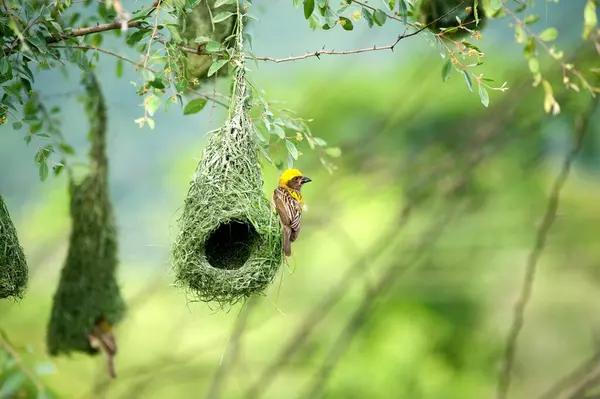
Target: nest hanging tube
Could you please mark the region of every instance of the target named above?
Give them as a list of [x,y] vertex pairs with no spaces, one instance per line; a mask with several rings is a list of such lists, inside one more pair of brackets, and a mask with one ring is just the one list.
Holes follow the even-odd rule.
[[241,65],[236,72],[233,103],[229,118],[222,127],[211,133],[202,158],[195,171],[179,222],[180,230],[173,246],[172,257],[176,285],[186,288],[194,299],[205,302],[215,302],[221,305],[232,305],[255,294],[261,294],[273,280],[283,260],[282,245],[282,233],[278,217],[264,196],[255,129],[248,114],[243,62],[239,61]]
[[11,297],[17,299],[21,299],[27,287],[28,277],[28,268],[25,255],[22,248],[19,243],[17,231],[11,219],[7,208],[1,195],[0,196],[0,299]]
[[94,74],[88,73],[83,77],[87,92],[86,105],[92,124],[91,134],[92,145],[90,154],[91,162],[90,172],[81,183],[76,184],[71,180],[70,191],[71,196],[70,209],[72,227],[67,257],[61,273],[59,285],[53,299],[53,305],[46,338],[49,353],[54,356],[64,353],[79,352],[95,355],[99,351],[91,347],[88,336],[98,319],[102,318],[113,326],[123,318],[126,308],[120,292],[116,277],[118,261],[117,252],[118,248],[116,226],[109,195],[107,180],[107,158],[105,152],[106,118],[106,109]]

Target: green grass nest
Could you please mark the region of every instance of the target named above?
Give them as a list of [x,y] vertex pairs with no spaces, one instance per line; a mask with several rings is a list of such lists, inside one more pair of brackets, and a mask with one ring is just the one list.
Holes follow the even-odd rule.
[[49,353],[54,356],[62,353],[79,352],[94,354],[99,352],[90,346],[88,335],[92,329],[97,318],[102,317],[113,326],[123,319],[127,307],[121,295],[116,278],[118,263],[118,245],[116,223],[109,194],[108,181],[108,160],[106,156],[105,143],[106,127],[107,123],[105,106],[97,80],[93,74],[89,73],[84,75],[84,83],[87,89],[86,108],[92,126],[90,134],[92,142],[90,154],[90,173],[78,185],[71,180],[70,192],[71,196],[70,209],[72,224],[68,253],[53,300],[53,305],[46,338]]
[[5,298],[12,297],[21,299],[26,288],[28,279],[28,269],[25,255],[21,246],[20,246],[16,229],[13,224],[6,206],[1,195],[0,198],[0,298]]
[[253,125],[245,109],[243,100],[239,100],[231,118],[219,129],[211,133],[202,158],[195,171],[179,222],[180,231],[173,247],[172,260],[177,285],[186,288],[194,299],[205,302],[215,302],[221,305],[232,305],[254,294],[261,294],[273,280],[283,260],[281,228],[278,217],[264,195]]

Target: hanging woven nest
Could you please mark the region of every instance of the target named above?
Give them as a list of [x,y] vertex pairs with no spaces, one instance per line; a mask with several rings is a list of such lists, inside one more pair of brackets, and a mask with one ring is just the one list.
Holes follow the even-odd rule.
[[98,319],[102,318],[113,326],[121,320],[125,312],[125,306],[115,277],[118,263],[117,250],[117,236],[114,216],[109,196],[107,180],[107,158],[105,152],[105,140],[107,124],[105,107],[98,83],[93,74],[88,73],[83,77],[87,91],[86,106],[92,125],[90,136],[92,143],[90,154],[90,172],[79,185],[71,181],[70,192],[71,196],[70,209],[72,227],[67,257],[61,273],[59,285],[53,299],[53,305],[47,333],[47,344],[50,355],[67,354],[74,351],[96,354],[98,350],[91,347],[88,337]]
[[476,26],[475,9],[475,0],[420,0],[418,7],[418,18],[421,23],[429,26],[428,29],[434,33],[439,33],[445,28],[444,37],[454,40],[460,39],[470,35],[468,31],[458,28],[459,24],[457,20],[457,16],[461,20],[461,24],[472,30],[481,31],[487,24],[487,17],[483,0],[477,1],[477,16],[479,21]]
[[237,53],[239,57],[230,61],[237,64],[230,116],[221,128],[212,132],[194,174],[179,222],[180,231],[173,247],[172,260],[178,286],[186,288],[194,299],[206,302],[215,302],[221,305],[231,305],[254,294],[262,293],[273,280],[283,260],[281,227],[277,216],[264,196],[255,129],[248,114],[248,100],[244,72],[242,42],[239,36]]
[[[179,26],[181,30],[181,37],[186,40],[189,47],[196,48],[199,46],[195,39],[202,37],[208,38],[214,42],[222,44],[225,49],[233,49],[235,42],[235,38],[237,22],[237,6],[235,2],[221,5],[219,7],[215,7],[216,0],[207,0],[200,3],[187,14],[182,14],[179,18]],[[193,79],[198,79],[198,83],[207,79],[207,74],[210,66],[213,62],[212,56],[208,55],[203,55],[187,54],[185,73],[186,79],[190,82],[190,86],[194,87]],[[217,15],[224,12],[234,13],[231,17],[219,22],[213,22],[213,18]],[[224,68],[219,71],[219,77],[225,77],[228,69]],[[206,43],[200,45],[202,48]]]
[[16,229],[13,224],[7,208],[1,195],[0,196],[0,299],[11,297],[17,299],[21,299],[28,283],[28,269],[25,255],[22,248],[19,243]]

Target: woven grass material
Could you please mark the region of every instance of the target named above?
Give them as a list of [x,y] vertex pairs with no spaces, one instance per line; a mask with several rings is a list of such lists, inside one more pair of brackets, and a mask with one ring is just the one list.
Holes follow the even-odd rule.
[[[199,37],[207,37],[218,43],[222,43],[228,38],[235,34],[236,23],[237,21],[236,11],[237,7],[235,3],[225,4],[215,8],[216,0],[207,0],[201,2],[192,10],[179,18],[179,25],[181,28],[181,36],[188,41],[188,45],[194,48],[199,45],[194,40]],[[208,70],[213,61],[211,55],[200,55],[188,54],[185,72],[186,79],[191,82],[194,78],[200,81],[206,80]],[[224,21],[213,24],[211,16],[213,17],[222,12],[230,12],[235,14]],[[221,77],[225,76],[227,69],[223,68],[218,73]],[[234,39],[229,43],[235,43]],[[225,47],[232,47],[232,45]]]
[[88,335],[92,329],[97,318],[102,316],[113,326],[121,320],[126,310],[115,276],[118,263],[116,226],[108,191],[107,178],[107,158],[105,152],[106,120],[106,110],[96,78],[90,73],[84,77],[87,93],[86,107],[92,123],[91,134],[92,145],[90,154],[91,162],[90,173],[79,185],[71,181],[71,195],[70,210],[72,222],[72,228],[67,258],[61,273],[59,285],[53,299],[53,306],[47,334],[47,343],[49,354],[54,355],[76,351],[91,354],[98,352],[89,345]]
[[16,229],[13,224],[7,208],[1,195],[0,196],[0,299],[11,297],[15,299],[21,299],[26,289],[28,278],[28,268],[25,255],[21,246],[20,246]]
[[[209,133],[210,137],[193,177],[179,222],[180,230],[173,246],[172,259],[176,285],[186,288],[193,300],[217,303],[222,306],[234,304],[254,294],[261,294],[273,280],[283,260],[282,247],[282,235],[279,219],[264,195],[254,127],[248,113],[248,95],[244,73],[243,57],[232,60],[240,66],[236,71],[230,116],[221,128]],[[238,41],[238,54],[243,54],[241,36]]]

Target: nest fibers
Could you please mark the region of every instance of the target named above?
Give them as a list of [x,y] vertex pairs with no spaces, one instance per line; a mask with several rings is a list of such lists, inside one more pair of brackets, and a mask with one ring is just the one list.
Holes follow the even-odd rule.
[[54,296],[51,316],[48,327],[47,340],[48,351],[52,356],[75,351],[94,355],[98,351],[90,346],[88,336],[98,318],[104,318],[112,327],[123,318],[126,308],[115,277],[118,263],[116,226],[108,191],[107,176],[108,161],[105,152],[106,118],[106,110],[98,84],[93,74],[87,72],[83,80],[87,88],[86,107],[92,126],[91,132],[90,173],[80,184],[71,183],[71,197],[70,208],[72,227],[67,257],[61,273],[59,285]]
[[222,305],[231,305],[254,294],[261,293],[273,280],[283,260],[282,247],[282,234],[279,219],[264,195],[254,127],[248,114],[243,63],[236,73],[234,104],[229,118],[222,127],[211,133],[202,158],[195,171],[179,222],[180,231],[173,247],[172,257],[177,285],[185,287],[195,299],[205,302],[216,302]]
[[12,222],[7,208],[1,195],[0,198],[0,298],[14,297],[15,298],[21,298],[26,288],[28,277],[28,270],[25,256],[22,248],[19,243],[17,232]]

